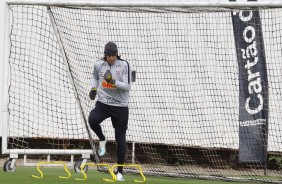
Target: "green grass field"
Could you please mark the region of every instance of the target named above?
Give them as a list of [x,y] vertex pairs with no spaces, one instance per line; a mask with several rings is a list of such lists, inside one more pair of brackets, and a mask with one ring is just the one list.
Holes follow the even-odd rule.
[[[83,178],[83,175],[80,173],[75,173],[72,168],[68,170],[71,172],[71,177],[68,179],[60,179],[59,176],[67,176],[67,174],[63,168],[40,168],[44,175],[43,178],[38,179],[31,176],[31,175],[35,175],[39,176],[40,175],[36,168],[37,167],[17,167],[15,172],[5,172],[1,168],[0,175],[0,184],[81,184],[102,184],[111,183],[102,180],[102,178],[106,178],[111,179],[111,175],[109,174],[99,172],[93,169],[89,169],[87,173],[87,179],[82,181],[75,180],[75,178]],[[232,182],[216,181],[206,180],[186,179],[182,179],[166,177],[158,177],[146,176],[146,183],[149,184],[222,184],[226,183],[231,184],[239,184],[239,182]],[[135,174],[126,174],[125,172],[124,177],[126,181],[124,182],[116,182],[118,183],[131,184],[136,183],[132,180],[142,180],[142,176]]]

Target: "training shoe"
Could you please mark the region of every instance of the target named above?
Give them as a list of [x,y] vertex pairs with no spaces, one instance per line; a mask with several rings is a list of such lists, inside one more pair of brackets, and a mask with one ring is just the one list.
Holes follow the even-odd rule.
[[100,156],[104,156],[106,152],[106,147],[107,139],[103,140],[105,141],[100,141],[99,145],[98,154]]
[[125,181],[122,174],[118,172],[116,176],[116,181]]

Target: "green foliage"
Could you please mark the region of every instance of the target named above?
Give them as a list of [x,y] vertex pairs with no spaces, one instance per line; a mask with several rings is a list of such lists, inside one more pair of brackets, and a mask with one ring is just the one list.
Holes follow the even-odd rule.
[[269,157],[269,161],[270,161],[274,160],[278,166],[279,169],[282,169],[282,155],[278,155],[280,156],[271,156]]

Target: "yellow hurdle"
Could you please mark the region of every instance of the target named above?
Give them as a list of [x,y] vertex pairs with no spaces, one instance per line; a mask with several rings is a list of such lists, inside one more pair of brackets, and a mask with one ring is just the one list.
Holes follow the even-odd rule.
[[110,173],[112,177],[112,179],[101,178],[105,181],[108,182],[115,182],[117,181],[116,176],[113,172],[114,169],[119,166],[128,167],[134,167],[138,168],[139,172],[143,179],[143,181],[139,180],[134,180],[134,182],[142,183],[146,182],[146,178],[143,174],[143,172],[141,166],[136,164],[116,164],[112,166],[112,169],[109,164],[98,163],[84,163],[86,164],[82,164],[80,168],[81,170],[82,175],[83,173],[83,178],[75,178],[75,180],[85,180],[87,179],[87,175],[84,171],[84,167],[87,165],[88,166],[107,166],[108,170]]
[[110,182],[115,182],[115,175],[109,164],[97,163],[84,163],[86,164],[82,164],[80,168],[81,169],[81,173],[82,173],[84,177],[82,178],[75,178],[75,180],[86,180],[87,178],[87,176],[85,172],[84,173],[84,168],[86,165],[89,166],[107,166],[108,170],[110,173],[112,177],[112,179],[101,178],[105,181]]
[[[142,183],[146,182],[146,178],[143,174],[143,172],[141,166],[136,164],[127,164],[129,165],[125,164],[116,164],[112,166],[112,170],[116,169],[114,168],[119,166],[128,167],[134,167],[138,168],[141,176],[142,176],[143,180],[143,181],[138,180],[134,180],[134,182]],[[114,182],[117,180],[115,175],[114,178]]]
[[45,165],[47,164],[52,165],[50,164],[55,165],[53,164],[59,165],[63,165],[64,167],[64,169],[68,175],[69,176],[59,176],[59,178],[63,179],[67,179],[71,177],[71,173],[69,171],[66,166],[66,163],[61,161],[54,161],[52,162],[39,162],[37,165],[37,170],[40,174],[40,176],[32,175],[33,178],[43,178],[43,176],[44,176],[42,171],[40,170],[40,166],[44,164]]

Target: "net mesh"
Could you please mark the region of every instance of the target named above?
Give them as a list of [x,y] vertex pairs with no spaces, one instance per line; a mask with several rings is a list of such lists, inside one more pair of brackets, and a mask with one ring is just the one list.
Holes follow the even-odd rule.
[[[263,177],[265,173],[265,163],[245,163],[242,167],[237,161],[239,142],[239,89],[238,68],[234,36],[230,11],[200,11],[184,8],[88,8],[75,8],[50,7],[65,52],[84,115],[87,117],[96,102],[91,102],[88,95],[94,62],[103,57],[104,44],[111,40],[117,43],[121,57],[129,62],[137,72],[137,79],[132,87],[130,105],[129,127],[127,134],[127,141],[137,143],[134,160],[143,165],[145,174],[176,175],[181,177],[216,178],[231,180],[247,180],[240,177],[247,175],[253,180],[270,180]],[[88,136],[79,109],[65,63],[62,58],[60,48],[46,6],[11,6],[11,18],[12,22],[10,38],[11,42],[10,59],[9,116],[9,148],[29,149],[34,147],[33,143],[34,139],[44,138],[48,140],[40,149],[83,149],[82,145],[70,144],[71,139],[87,140]],[[281,179],[279,158],[281,158],[281,115],[282,97],[280,85],[282,76],[281,47],[282,13],[281,9],[262,9],[260,13],[264,38],[269,88],[269,106],[268,139],[269,165],[276,169],[269,168],[269,175],[276,176],[273,180]],[[102,127],[108,139],[114,141],[114,133],[110,119],[102,123]],[[110,151],[104,161],[114,162],[114,155]],[[128,157],[132,154],[129,146]]]

